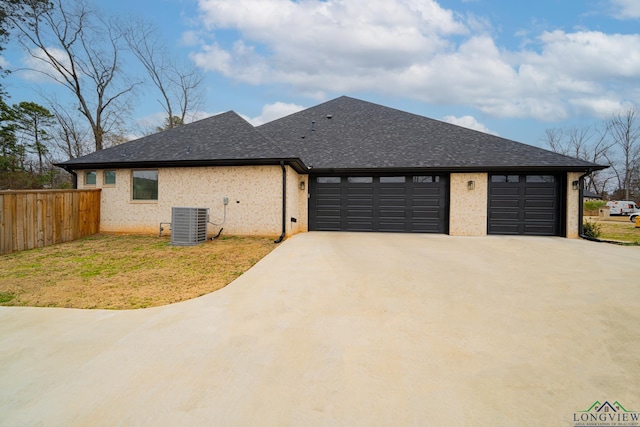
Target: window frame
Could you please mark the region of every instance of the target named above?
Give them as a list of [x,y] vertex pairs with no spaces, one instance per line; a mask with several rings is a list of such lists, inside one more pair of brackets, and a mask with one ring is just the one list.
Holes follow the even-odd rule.
[[374,183],[373,182],[373,176],[351,176],[347,177],[347,183],[350,184],[365,184],[365,185]]
[[406,184],[407,178],[406,180],[406,176],[400,176],[402,175],[398,176],[380,176],[379,179],[380,184]]
[[[130,191],[131,189],[130,198],[131,203],[157,203],[159,199],[159,169],[132,169],[130,177],[131,177],[131,184]],[[155,199],[151,198],[135,198],[136,192],[134,187],[135,183],[135,172],[155,172],[156,180]]]
[[[106,187],[115,187],[117,182],[117,174],[116,170],[104,170],[103,173],[103,186]],[[107,174],[110,172],[114,173],[113,174],[113,183],[109,183],[107,180]]]
[[[84,186],[91,187],[96,187],[97,185],[97,174],[96,170],[85,170],[83,176],[83,182]],[[93,183],[89,183],[87,179],[87,178],[89,174],[93,174],[93,178],[94,182]]]
[[414,175],[413,177],[412,175],[412,180],[413,184],[419,184],[417,185],[426,184],[430,184],[439,183],[440,181],[440,175]]
[[341,177],[327,176],[318,176],[315,181],[319,184],[341,184]]

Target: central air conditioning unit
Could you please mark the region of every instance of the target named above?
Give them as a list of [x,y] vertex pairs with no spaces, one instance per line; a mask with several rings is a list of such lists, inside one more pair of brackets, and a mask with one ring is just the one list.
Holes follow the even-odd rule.
[[181,207],[172,207],[171,238],[171,245],[182,246],[193,246],[205,242],[207,237],[207,225],[209,217],[209,208]]

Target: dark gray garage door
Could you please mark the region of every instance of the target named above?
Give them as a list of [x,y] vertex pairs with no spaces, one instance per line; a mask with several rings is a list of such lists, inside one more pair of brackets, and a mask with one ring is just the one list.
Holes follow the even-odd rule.
[[541,235],[559,235],[561,230],[560,178],[555,175],[527,174],[490,174],[489,185],[488,234]]
[[446,176],[434,175],[398,175],[396,176],[313,176],[310,181],[309,224],[310,230],[323,231],[358,231],[446,233],[448,229],[447,203],[448,181]]

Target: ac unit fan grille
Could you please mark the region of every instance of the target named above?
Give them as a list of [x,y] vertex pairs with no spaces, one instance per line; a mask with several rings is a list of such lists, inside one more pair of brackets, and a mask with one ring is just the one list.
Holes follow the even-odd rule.
[[180,207],[172,207],[171,240],[171,245],[184,246],[191,246],[206,242],[207,234],[208,208]]

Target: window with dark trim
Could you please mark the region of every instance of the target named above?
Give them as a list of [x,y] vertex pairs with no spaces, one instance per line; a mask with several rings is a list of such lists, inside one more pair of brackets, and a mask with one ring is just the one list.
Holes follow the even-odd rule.
[[317,177],[317,183],[324,184],[338,184],[341,182],[341,178],[339,177]]
[[491,182],[498,183],[518,183],[520,179],[519,175],[492,175],[491,178]]
[[103,180],[103,184],[106,186],[115,186],[116,182],[116,171],[114,170],[105,170],[104,173]]
[[87,185],[95,186],[96,184],[96,171],[86,171],[84,174],[84,184]]
[[423,183],[438,183],[440,180],[440,176],[437,176],[428,175],[424,176],[414,176],[413,178],[413,182],[418,184]]
[[382,176],[384,177],[380,177],[380,183],[405,183],[407,177],[403,176],[396,176],[386,177]]
[[348,183],[365,184],[371,183],[373,182],[373,178],[371,177],[348,177]]
[[132,200],[141,200],[154,201],[158,200],[158,170],[134,170],[132,173]]
[[555,181],[555,176],[551,175],[527,175],[526,178],[526,182],[529,183],[554,183]]

